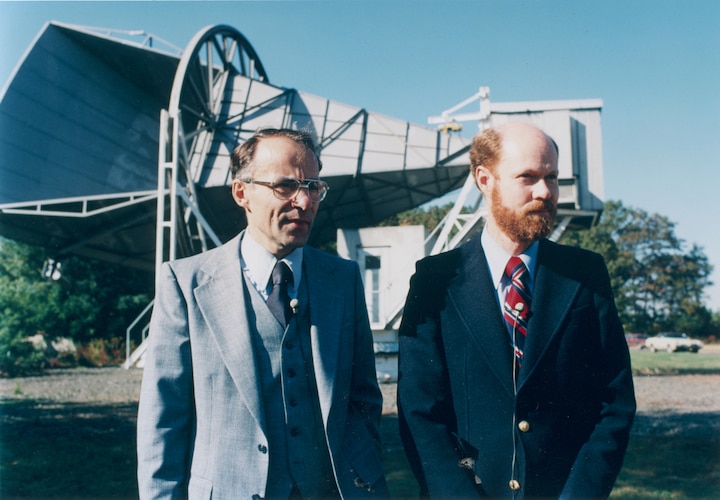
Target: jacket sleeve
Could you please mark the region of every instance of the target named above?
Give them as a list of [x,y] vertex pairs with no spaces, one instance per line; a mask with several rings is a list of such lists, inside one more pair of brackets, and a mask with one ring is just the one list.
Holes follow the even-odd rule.
[[613,300],[607,269],[600,255],[593,255],[598,260],[589,267],[599,271],[599,280],[595,286],[595,306],[599,317],[601,345],[599,356],[601,356],[600,365],[604,367],[601,408],[598,420],[589,438],[582,446],[575,460],[560,498],[600,498],[609,496],[616,479],[620,471],[629,440],[629,436],[636,409],[636,404],[629,351],[624,336],[624,332]]
[[187,305],[170,265],[166,263],[161,268],[148,338],[149,345],[146,354],[139,406],[137,430],[138,480],[140,500],[187,497],[187,487],[192,441],[195,425],[187,309]]
[[420,496],[455,498],[470,498],[478,495],[481,491],[475,483],[466,454],[456,436],[456,422],[440,323],[437,311],[443,306],[447,284],[446,275],[439,272],[432,260],[419,261],[415,275],[411,279],[399,335],[399,360],[398,405],[400,433],[410,465],[420,485]]

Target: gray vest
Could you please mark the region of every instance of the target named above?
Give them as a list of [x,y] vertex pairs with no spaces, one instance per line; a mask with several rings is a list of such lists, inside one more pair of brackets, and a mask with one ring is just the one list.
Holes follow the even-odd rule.
[[259,372],[264,405],[269,454],[269,470],[265,499],[286,499],[299,493],[303,498],[330,498],[338,496],[329,455],[314,374],[310,336],[310,323],[306,279],[301,282],[298,298],[299,305],[285,331],[270,311],[260,295],[246,278],[245,288],[253,307],[249,310],[254,350]]

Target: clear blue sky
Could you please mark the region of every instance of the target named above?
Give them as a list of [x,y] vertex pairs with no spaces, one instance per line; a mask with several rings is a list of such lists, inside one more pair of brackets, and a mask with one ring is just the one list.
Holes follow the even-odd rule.
[[720,223],[716,220],[720,175],[720,0],[493,1],[489,0],[407,1],[130,2],[0,2],[0,81],[3,85],[35,36],[49,19],[88,26],[146,31],[184,48],[195,33],[207,25],[228,24],[241,31],[255,48],[273,82],[420,124],[474,94],[480,86],[489,86],[493,102],[537,100],[602,99],[605,198],[666,216],[676,224],[676,234],[688,242],[700,245],[716,269],[707,304],[720,311]]

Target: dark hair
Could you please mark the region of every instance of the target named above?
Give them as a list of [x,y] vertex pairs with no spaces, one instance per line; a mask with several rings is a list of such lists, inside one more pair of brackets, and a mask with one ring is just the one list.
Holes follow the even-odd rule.
[[319,157],[318,147],[315,142],[314,137],[310,132],[283,128],[272,128],[268,127],[259,129],[249,138],[239,146],[235,147],[231,155],[231,162],[230,166],[232,179],[238,179],[246,175],[250,169],[253,161],[258,143],[264,138],[277,137],[283,137],[291,140],[314,155],[318,163],[319,170],[322,170],[322,163]]

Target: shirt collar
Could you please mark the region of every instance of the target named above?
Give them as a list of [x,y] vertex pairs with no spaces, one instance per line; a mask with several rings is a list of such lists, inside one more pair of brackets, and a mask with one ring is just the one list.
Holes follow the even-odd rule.
[[[266,298],[270,292],[268,284],[273,270],[278,259],[252,238],[252,236],[246,231],[243,236],[241,243],[241,260],[243,270],[257,291]],[[291,298],[295,299],[302,275],[303,247],[295,249],[281,260],[285,262],[291,270],[293,274],[293,285],[288,287],[288,293]]]
[[[487,230],[483,230],[481,237],[481,242],[486,258],[495,289],[499,289],[503,281],[505,266],[512,255],[500,246],[492,237]],[[534,284],[535,270],[535,265],[537,258],[539,243],[536,241],[522,253],[518,255],[525,264],[529,271],[530,279],[530,288]]]

